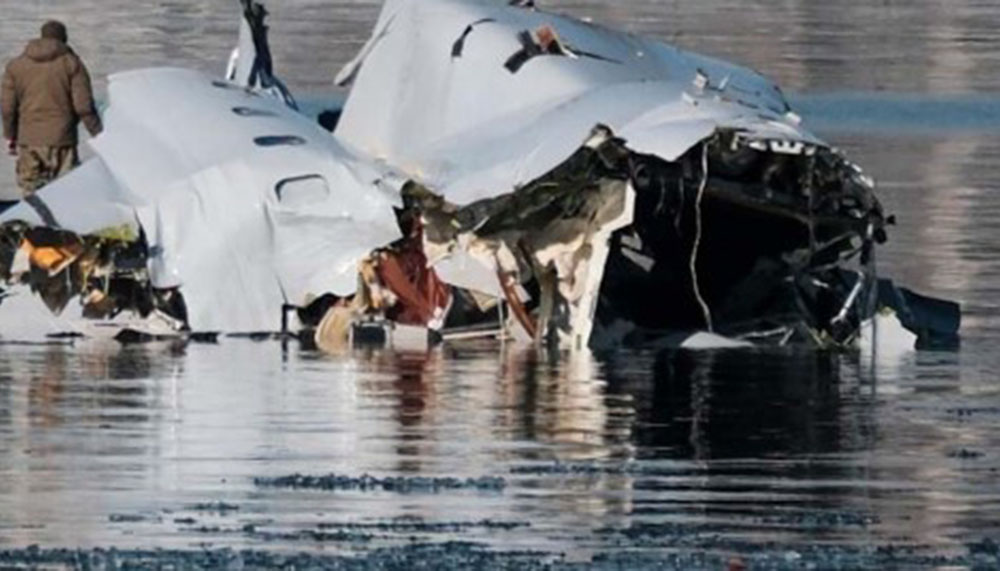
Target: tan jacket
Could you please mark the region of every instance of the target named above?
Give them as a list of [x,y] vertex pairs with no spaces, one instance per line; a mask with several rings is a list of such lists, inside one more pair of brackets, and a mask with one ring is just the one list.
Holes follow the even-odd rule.
[[81,120],[92,135],[97,135],[103,128],[95,108],[89,74],[79,57],[65,44],[59,40],[44,38],[30,41],[23,53],[8,64],[3,79],[0,100],[5,138],[16,140],[19,145],[38,147],[76,146],[77,142],[77,127]]

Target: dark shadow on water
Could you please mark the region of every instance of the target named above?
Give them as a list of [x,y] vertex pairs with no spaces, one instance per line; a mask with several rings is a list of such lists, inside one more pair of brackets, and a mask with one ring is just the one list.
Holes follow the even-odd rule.
[[638,371],[611,361],[606,368],[610,392],[629,393],[634,400],[638,417],[635,441],[644,456],[704,460],[787,457],[845,452],[845,430],[856,430],[858,411],[845,412],[842,401],[841,356],[823,352],[749,351],[724,351],[704,352],[670,351],[656,355],[650,371]]

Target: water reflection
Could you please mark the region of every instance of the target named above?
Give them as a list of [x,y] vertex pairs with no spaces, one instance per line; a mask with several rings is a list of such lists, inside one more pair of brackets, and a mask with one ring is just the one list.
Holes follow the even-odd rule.
[[76,350],[61,344],[31,347],[0,346],[0,382],[3,386],[5,420],[0,436],[2,485],[0,497],[0,527],[21,530],[30,537],[76,541],[101,532],[93,526],[92,515],[103,510],[101,495],[128,488],[148,488],[157,466],[142,459],[158,456],[154,435],[164,427],[157,425],[162,407],[157,388],[151,378],[164,368],[169,368],[171,359],[148,348],[138,351],[109,346],[95,350]]
[[27,381],[27,418],[31,427],[54,428],[78,422],[109,429],[135,424],[149,423],[150,418],[146,413],[153,395],[147,379],[154,376],[156,369],[162,366],[162,356],[147,349],[123,349],[112,347],[96,352],[75,353],[61,345],[51,345],[43,348],[13,369],[12,374]]
[[611,391],[627,391],[637,405],[640,429],[636,438],[644,450],[656,457],[697,459],[760,458],[808,454],[821,454],[841,451],[839,417],[841,404],[838,356],[826,353],[762,352],[748,355],[745,351],[717,352],[665,352],[656,357],[651,375],[626,368],[633,376],[619,376],[617,367],[608,367]]
[[618,454],[616,449],[629,435],[608,431],[610,413],[598,365],[589,354],[574,355],[563,360],[542,354],[533,349],[509,347],[505,350],[499,382],[503,407],[517,414],[518,418],[511,423],[512,437],[546,445],[554,449],[555,460],[598,460]]
[[[192,546],[203,542],[239,546],[264,541],[266,536],[239,531],[248,523],[267,522],[267,532],[290,534],[352,522],[386,522],[402,517],[432,522],[529,521],[532,526],[475,537],[502,548],[526,547],[584,554],[616,547],[622,530],[662,529],[667,524],[699,533],[709,531],[732,542],[810,542],[821,533],[834,542],[877,544],[905,533],[915,542],[951,545],[965,532],[995,529],[997,450],[1000,446],[1000,398],[994,388],[954,374],[964,367],[960,355],[924,354],[909,362],[904,378],[868,369],[853,356],[805,352],[676,352],[554,359],[529,348],[470,344],[417,352],[369,351],[334,358],[243,341],[185,348],[3,347],[0,362],[0,529],[7,544]],[[453,477],[503,476],[509,484],[504,492],[412,495],[258,489],[252,478],[295,473]],[[222,500],[241,509],[209,516],[188,506]],[[116,513],[142,519],[128,525],[108,519]],[[380,542],[406,541],[406,536],[387,532]]]

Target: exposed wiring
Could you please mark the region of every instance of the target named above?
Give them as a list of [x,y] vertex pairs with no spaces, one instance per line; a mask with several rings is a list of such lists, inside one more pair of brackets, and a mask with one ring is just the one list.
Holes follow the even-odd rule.
[[714,332],[711,311],[700,290],[697,268],[697,262],[702,236],[702,214],[701,207],[704,194],[707,188],[709,175],[708,170],[708,151],[709,145],[706,141],[702,147],[702,180],[697,193],[695,204],[695,236],[690,261],[690,269],[694,294],[703,313],[707,331]]

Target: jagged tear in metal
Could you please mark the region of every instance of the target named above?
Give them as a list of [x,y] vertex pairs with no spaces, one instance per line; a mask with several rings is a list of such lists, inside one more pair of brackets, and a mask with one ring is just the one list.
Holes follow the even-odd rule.
[[111,76],[105,133],[92,142],[96,157],[0,216],[0,336],[18,339],[57,334],[171,335],[300,331],[321,347],[334,351],[356,341],[426,335],[441,340],[493,334],[579,349],[674,341],[690,346],[806,343],[821,347],[847,347],[878,336],[876,325],[891,320],[922,344],[957,342],[958,306],[897,288],[876,274],[876,251],[890,223],[861,169],[801,127],[777,85],[745,68],[534,8],[534,3],[463,0],[387,0],[370,40],[336,78],[352,90],[337,120],[318,122],[298,112],[294,99],[273,72],[263,5],[242,0],[243,25],[224,80],[181,69],[142,70]]

